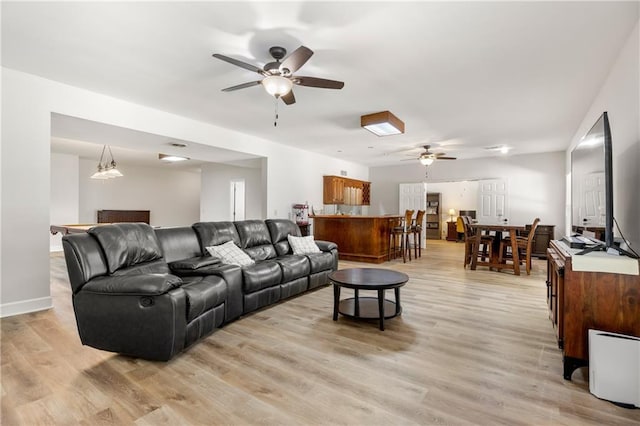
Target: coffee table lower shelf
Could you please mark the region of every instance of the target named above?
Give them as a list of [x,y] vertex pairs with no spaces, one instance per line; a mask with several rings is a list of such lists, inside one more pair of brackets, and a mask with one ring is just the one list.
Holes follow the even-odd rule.
[[[359,297],[357,301],[358,307],[358,312],[356,312],[356,298],[350,298],[341,300],[337,311],[344,316],[356,319],[380,319],[378,299],[377,297]],[[384,319],[388,319],[393,318],[401,314],[401,307],[397,309],[396,302],[386,299],[384,301]]]

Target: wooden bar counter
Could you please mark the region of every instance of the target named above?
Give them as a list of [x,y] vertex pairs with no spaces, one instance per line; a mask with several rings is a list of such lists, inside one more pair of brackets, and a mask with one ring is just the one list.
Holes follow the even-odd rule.
[[338,246],[339,259],[344,260],[365,262],[378,264],[384,262],[388,259],[388,253],[390,234],[390,220],[403,217],[398,215],[371,216],[345,215],[312,215],[313,223],[313,233],[315,239],[335,242]]

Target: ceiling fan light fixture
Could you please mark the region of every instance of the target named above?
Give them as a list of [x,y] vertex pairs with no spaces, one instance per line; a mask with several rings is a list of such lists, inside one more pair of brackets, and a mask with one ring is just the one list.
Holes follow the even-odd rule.
[[160,153],[158,156],[159,160],[161,160],[167,162],[177,162],[189,160],[189,159],[190,158],[181,156],[164,154]]
[[376,113],[361,116],[361,126],[371,132],[379,136],[384,136],[400,134],[404,133],[405,127],[404,122],[389,111],[384,111]]
[[433,164],[434,160],[435,159],[430,156],[421,156],[419,159],[420,163],[425,166],[429,166],[429,165]]
[[276,75],[272,75],[264,78],[261,82],[266,91],[271,95],[277,98],[285,95],[291,91],[293,84],[293,82],[288,78]]

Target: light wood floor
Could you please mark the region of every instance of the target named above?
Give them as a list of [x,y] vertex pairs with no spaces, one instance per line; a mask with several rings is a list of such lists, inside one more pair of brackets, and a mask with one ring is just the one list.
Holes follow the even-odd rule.
[[[576,371],[571,382],[562,379],[562,362],[545,306],[545,260],[535,260],[532,276],[521,276],[484,270],[470,271],[462,268],[463,244],[429,241],[421,259],[404,265],[400,259],[380,266],[406,272],[411,280],[402,289],[403,315],[387,321],[385,332],[379,331],[375,323],[357,322],[343,318],[332,322],[332,290],[328,286],[255,313],[224,327],[167,363],[138,360],[81,346],[77,334],[64,261],[60,254],[51,256],[51,282],[54,310],[2,319],[1,373],[2,425],[73,424],[102,424],[177,425],[185,424],[290,425],[336,424],[365,425],[436,424],[639,425],[640,410],[626,410],[589,394],[586,368]],[[350,262],[341,262],[341,268],[362,265]]]

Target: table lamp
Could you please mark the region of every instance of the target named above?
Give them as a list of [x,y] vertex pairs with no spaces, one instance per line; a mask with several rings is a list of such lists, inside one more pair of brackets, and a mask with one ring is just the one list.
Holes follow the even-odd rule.
[[453,222],[453,217],[456,213],[455,209],[451,208],[452,209],[449,209],[448,213],[450,216],[450,222]]

